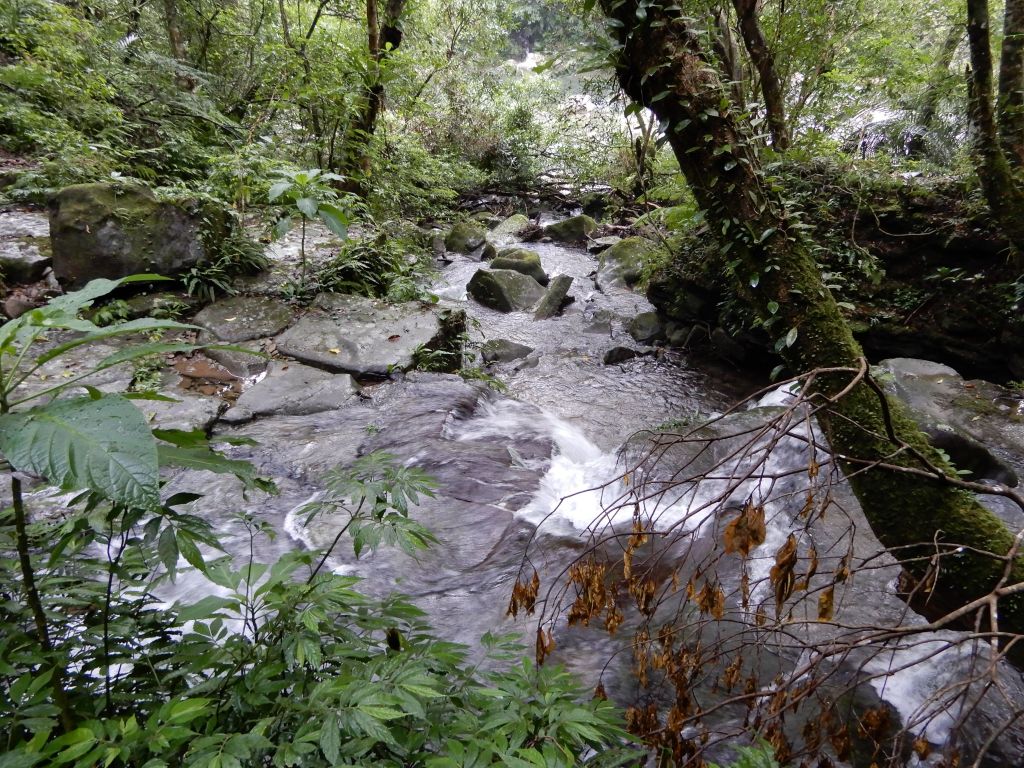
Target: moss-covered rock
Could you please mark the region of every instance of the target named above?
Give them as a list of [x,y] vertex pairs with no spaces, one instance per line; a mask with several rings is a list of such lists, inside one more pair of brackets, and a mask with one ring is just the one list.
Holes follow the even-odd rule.
[[641,281],[647,264],[664,257],[664,249],[658,244],[643,237],[628,237],[612,245],[601,253],[597,281],[600,288],[628,286],[632,287]]
[[482,270],[476,272],[467,285],[468,294],[483,305],[504,312],[529,309],[543,297],[544,289],[536,280],[515,270]]
[[578,215],[544,227],[544,234],[557,241],[570,243],[584,241],[589,234],[597,228],[597,222],[588,215]]
[[498,251],[497,255],[491,260],[491,268],[496,269],[509,269],[517,271],[534,278],[540,284],[544,286],[548,284],[548,277],[544,270],[538,252],[521,248],[509,248]]
[[50,201],[49,216],[54,272],[61,283],[70,288],[78,287],[95,278],[116,278],[139,273],[178,274],[204,261],[208,254],[206,242],[214,242],[227,236],[231,229],[231,217],[224,209],[192,200],[160,201],[147,187],[94,183],[69,186],[63,189]]
[[470,221],[463,221],[454,226],[445,239],[446,250],[466,254],[470,253],[485,242],[486,232],[478,223]]
[[528,217],[522,214],[514,214],[503,221],[492,229],[492,235],[497,236],[514,236],[520,234],[530,227],[530,221]]

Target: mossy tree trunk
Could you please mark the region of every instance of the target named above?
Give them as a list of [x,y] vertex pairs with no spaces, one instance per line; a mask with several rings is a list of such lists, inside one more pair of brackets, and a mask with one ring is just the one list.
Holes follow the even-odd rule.
[[1002,146],[1011,165],[1018,170],[1024,168],[1024,0],[1005,0],[1003,39],[1001,48],[998,90],[998,116]]
[[[1005,125],[997,124],[993,80],[993,65],[990,34],[990,14],[987,0],[967,0],[968,16],[967,29],[970,52],[971,70],[969,80],[969,112],[974,135],[973,157],[983,192],[992,214],[1006,236],[1019,251],[1024,249],[1024,192],[1014,174],[1014,152],[1006,153],[1006,147],[1014,144],[1012,123]],[[1015,111],[1012,105],[1012,82],[1019,83],[1021,76],[1020,62],[1001,68],[1015,70],[1017,74],[1007,73],[1002,76],[1007,93],[1000,100],[1000,119],[1015,120]],[[1007,0],[1007,13],[1009,17],[1011,6],[1019,6],[1021,0]],[[1013,46],[1008,53],[1004,45],[1003,55],[1013,54]],[[1020,57],[1021,49],[1016,47],[1016,57]],[[1008,131],[1002,137],[1001,130]]]
[[[856,367],[863,355],[817,267],[801,234],[798,215],[786,210],[778,194],[765,183],[749,126],[740,118],[716,69],[708,32],[693,27],[693,20],[677,8],[648,5],[638,14],[639,0],[600,0],[621,46],[616,63],[618,79],[628,96],[657,113],[682,170],[713,231],[720,232],[736,291],[783,342],[782,354],[793,370],[804,371],[826,367]],[[964,545],[968,550],[942,555],[931,604],[945,608],[962,606],[989,593],[999,584],[1005,563],[997,558],[971,553],[971,548],[1003,555],[1013,547],[1013,537],[1003,524],[969,494],[928,478],[867,465],[878,461],[918,469],[924,465],[912,455],[916,450],[931,463],[949,469],[897,403],[882,404],[874,389],[862,383],[820,413],[820,423],[878,538],[904,561],[912,574],[923,578],[938,545]],[[1014,596],[1000,602],[1001,629],[1024,633],[1024,600]],[[818,396],[833,397],[852,379],[849,375],[820,378]],[[1024,580],[1024,564],[1018,559],[1011,573],[1011,583]],[[888,428],[894,429],[897,443],[887,438]]]

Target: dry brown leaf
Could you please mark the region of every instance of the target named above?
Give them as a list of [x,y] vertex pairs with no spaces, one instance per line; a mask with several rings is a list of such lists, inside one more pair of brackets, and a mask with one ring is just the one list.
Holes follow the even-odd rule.
[[830,586],[818,596],[818,621],[830,621],[833,616],[833,612],[834,588]]
[[748,556],[750,551],[764,542],[766,536],[765,511],[763,506],[754,504],[748,500],[743,510],[739,516],[727,524],[724,533],[724,545],[726,554],[738,553],[744,557]]
[[776,553],[776,563],[770,571],[770,580],[775,589],[776,605],[776,617],[781,613],[782,606],[792,594],[796,584],[794,569],[797,562],[797,541],[794,535],[790,534],[785,542]]

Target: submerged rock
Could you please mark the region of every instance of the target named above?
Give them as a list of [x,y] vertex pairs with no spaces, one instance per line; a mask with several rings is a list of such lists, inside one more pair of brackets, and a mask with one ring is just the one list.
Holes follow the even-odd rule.
[[230,228],[230,220],[226,212],[218,207],[191,201],[176,203],[159,201],[147,187],[92,183],[63,188],[50,203],[49,216],[54,272],[64,286],[76,288],[95,278],[117,278],[137,273],[177,274],[202,262],[208,255],[203,240],[204,231],[215,237],[224,236]]
[[598,227],[597,222],[588,215],[578,215],[544,227],[544,235],[558,241],[570,243],[583,241],[592,232]]
[[498,270],[487,270],[481,269],[476,272],[467,285],[468,294],[485,306],[504,312],[530,309],[544,296],[544,289],[534,278],[517,271],[504,269]]
[[557,314],[572,298],[567,296],[573,282],[573,277],[565,275],[557,275],[551,281],[547,291],[535,311],[534,316],[535,320],[547,319]]
[[315,308],[277,338],[277,347],[280,352],[316,366],[360,376],[385,377],[396,371],[409,370],[415,366],[417,354],[422,350],[438,350],[451,344],[451,329],[443,310],[417,302],[394,304],[358,296],[322,294],[315,299]]
[[445,239],[445,245],[448,251],[452,251],[460,253],[467,254],[484,244],[486,237],[486,231],[476,222],[464,221],[455,225]]
[[548,277],[544,270],[538,252],[522,248],[509,248],[500,250],[491,262],[492,269],[511,269],[532,277],[543,286],[548,285]]
[[646,264],[664,252],[660,246],[652,241],[641,237],[630,237],[612,245],[601,253],[597,281],[598,286],[603,290],[612,287],[632,287],[641,281]]

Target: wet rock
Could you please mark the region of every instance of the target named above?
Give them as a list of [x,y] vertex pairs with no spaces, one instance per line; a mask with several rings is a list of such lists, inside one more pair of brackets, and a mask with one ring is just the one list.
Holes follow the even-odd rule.
[[567,300],[572,300],[568,296],[568,292],[574,279],[570,276],[564,275],[557,275],[551,281],[547,291],[534,312],[534,320],[548,319],[561,311]]
[[508,362],[526,357],[529,353],[533,352],[533,348],[522,344],[503,339],[495,339],[484,343],[481,348],[483,363]]
[[479,211],[471,214],[470,218],[487,229],[492,230],[502,223],[502,218],[488,211]]
[[543,286],[548,284],[548,277],[544,270],[538,253],[531,250],[520,248],[501,249],[491,261],[491,269],[511,269],[530,276]]
[[489,261],[495,258],[498,254],[498,250],[494,243],[488,241],[484,246],[481,255],[481,260],[485,261]]
[[344,374],[335,374],[295,362],[274,361],[270,364],[266,376],[241,395],[232,409],[224,416],[231,415],[230,421],[237,424],[245,418],[269,415],[303,415],[335,410],[357,395],[358,389],[351,376]]
[[6,298],[3,303],[3,313],[7,318],[14,319],[24,314],[39,305],[39,303],[23,293],[15,292]]
[[716,354],[723,359],[738,365],[743,363],[747,355],[747,348],[739,341],[731,336],[723,328],[719,327],[713,330],[710,336],[710,342]]
[[234,296],[216,302],[205,308],[196,315],[193,322],[207,329],[220,341],[234,343],[266,337],[275,336],[286,328],[292,319],[293,313],[291,308],[286,304],[273,298],[260,296]]
[[358,376],[386,377],[393,371],[409,370],[414,367],[418,350],[435,350],[451,343],[441,310],[415,302],[391,305],[379,300],[356,296],[321,294],[315,299],[315,308],[276,339],[278,351],[309,364]]
[[467,285],[468,294],[482,305],[504,312],[529,309],[543,297],[544,289],[534,278],[513,270],[481,270],[476,272]]
[[637,342],[646,344],[665,338],[665,326],[659,315],[655,312],[644,312],[633,318],[628,325],[628,332]]
[[648,351],[624,346],[615,346],[604,354],[603,361],[605,365],[613,365],[622,363],[648,353]]
[[220,397],[207,397],[174,390],[160,393],[173,398],[174,402],[162,401],[138,400],[132,401],[142,412],[151,426],[169,430],[198,431],[208,433],[221,411],[228,406]]
[[491,234],[496,237],[507,236],[515,236],[520,234],[532,225],[528,217],[522,214],[514,214],[503,221],[492,229]]
[[613,287],[631,287],[641,281],[646,264],[663,253],[661,247],[652,241],[642,237],[629,237],[613,245],[601,253],[597,281],[598,287],[603,290]]
[[589,234],[597,228],[597,222],[588,215],[578,215],[547,226],[543,230],[545,235],[557,241],[569,243],[579,242],[585,240]]
[[44,273],[51,263],[49,233],[49,226],[46,214],[32,211],[9,211],[0,214],[0,279],[9,284],[34,282],[42,278]]
[[473,222],[466,221],[456,224],[445,239],[446,250],[465,254],[469,254],[477,248],[484,244],[486,237],[486,232],[480,225]]
[[204,350],[207,356],[222,366],[233,375],[239,378],[250,378],[266,371],[270,363],[268,348],[272,341],[268,339],[257,339],[234,343],[230,345],[238,349],[223,349],[216,346],[216,340],[204,331],[199,338],[199,342],[213,345]]
[[588,251],[596,255],[621,242],[622,238],[618,236],[606,236],[592,240],[588,245]]
[[63,188],[50,203],[49,216],[54,272],[64,286],[75,288],[95,278],[116,278],[139,273],[177,274],[203,261],[208,256],[201,235],[203,230],[222,235],[229,230],[230,219],[224,210],[190,201],[175,203],[159,201],[148,188],[117,186],[112,184],[92,183]]
[[881,362],[874,369],[877,378],[888,392],[900,398],[907,406],[913,418],[935,446],[945,451],[958,469],[969,471],[968,480],[988,480],[1013,487],[1017,485],[1019,473],[1024,469],[1020,457],[1024,455],[1024,428],[1016,414],[1016,402],[1001,388],[983,381],[966,382],[953,368],[930,361],[906,358],[892,358]]
[[195,310],[200,304],[199,300],[184,293],[160,292],[161,293],[143,294],[130,297],[125,300],[128,310],[128,317],[131,319],[143,317],[177,317],[181,314]]
[[587,324],[584,328],[584,332],[587,333],[611,335],[612,329],[612,324],[616,317],[614,313],[609,310],[602,309],[593,313]]

